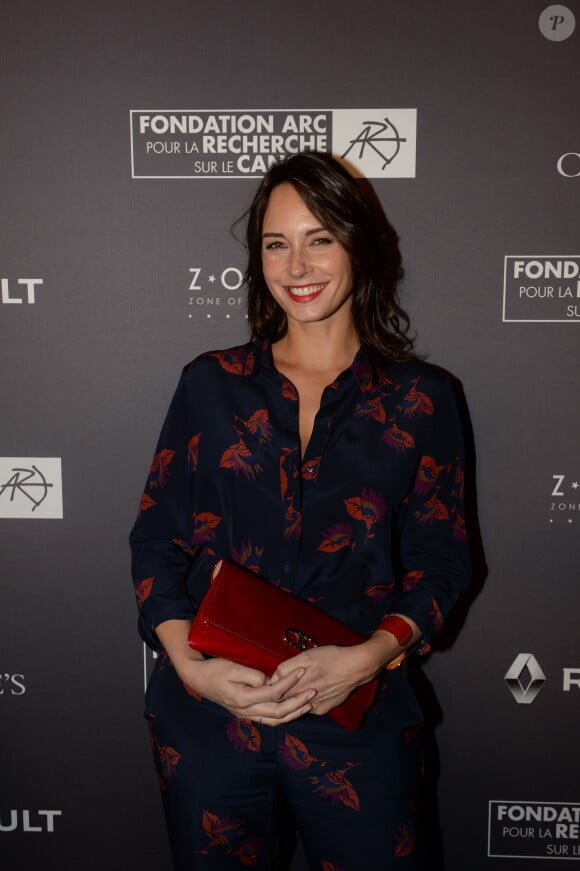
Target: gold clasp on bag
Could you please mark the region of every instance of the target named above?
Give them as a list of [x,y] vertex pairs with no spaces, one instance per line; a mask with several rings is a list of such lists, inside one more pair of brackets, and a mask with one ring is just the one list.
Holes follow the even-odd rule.
[[301,651],[318,647],[319,645],[317,641],[310,636],[297,629],[291,627],[286,629],[284,636],[284,641],[294,648]]

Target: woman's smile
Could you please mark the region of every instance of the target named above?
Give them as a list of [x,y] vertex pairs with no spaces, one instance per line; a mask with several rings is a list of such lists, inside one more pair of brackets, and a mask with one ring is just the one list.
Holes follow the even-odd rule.
[[300,303],[310,302],[317,298],[322,292],[329,282],[325,282],[327,283],[302,285],[292,285],[286,286],[286,290],[291,297]]

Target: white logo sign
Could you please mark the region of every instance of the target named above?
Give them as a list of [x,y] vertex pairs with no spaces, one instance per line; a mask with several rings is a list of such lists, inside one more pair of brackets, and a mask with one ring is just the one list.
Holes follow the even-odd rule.
[[557,162],[557,169],[559,174],[567,178],[576,178],[580,177],[580,152],[567,152],[560,156]]
[[504,678],[514,698],[518,704],[531,704],[539,693],[546,679],[545,675],[534,655],[529,653],[519,653],[504,676]]
[[0,695],[20,696],[26,693],[26,687],[24,681],[24,675],[20,674],[0,673]]
[[576,516],[580,511],[580,476],[576,477],[564,474],[554,474],[552,477],[552,483],[550,491],[549,514],[550,512],[549,523],[552,524],[559,521],[565,520],[568,525],[572,525]]
[[568,7],[557,4],[546,7],[539,16],[538,23],[540,31],[545,38],[551,41],[563,41],[569,38],[575,30],[575,17],[572,11]]
[[218,318],[247,318],[246,311],[246,291],[242,290],[243,280],[243,273],[240,268],[233,266],[215,269],[209,269],[205,267],[189,267],[189,278],[187,298],[188,318],[203,317],[207,319]]
[[332,151],[360,174],[368,178],[414,178],[416,174],[416,143],[417,109],[359,110],[334,110],[333,115],[333,130]]
[[39,458],[5,457],[0,459],[0,518],[25,519],[63,519],[61,458]]
[[[520,653],[515,658],[505,675],[504,679],[514,698],[518,704],[530,704],[536,699],[546,680],[546,676],[534,655],[530,653]],[[580,691],[580,667],[562,667],[562,692],[569,693],[573,691]]]
[[557,322],[561,323],[580,322],[580,255],[507,255],[504,259],[503,322]]
[[370,178],[415,178],[417,109],[227,110],[155,110],[130,110],[132,178],[260,178],[274,163],[291,154],[311,150],[330,152],[345,161],[354,172]]
[[524,801],[503,801],[491,800],[489,804],[488,829],[488,857],[503,857],[545,859],[580,859],[580,804],[576,803]]
[[10,282],[8,278],[0,278],[0,297],[2,304],[35,304],[36,300],[36,287],[45,283],[43,278],[19,278],[14,281]]
[[33,832],[44,832],[53,833],[55,829],[55,817],[62,817],[62,810],[41,810],[33,811],[26,809],[19,812],[17,809],[13,809],[7,814],[0,815],[0,832],[10,832],[14,831]]
[[146,691],[150,679],[153,673],[158,656],[157,652],[148,647],[144,642],[143,644],[143,667],[144,691]]

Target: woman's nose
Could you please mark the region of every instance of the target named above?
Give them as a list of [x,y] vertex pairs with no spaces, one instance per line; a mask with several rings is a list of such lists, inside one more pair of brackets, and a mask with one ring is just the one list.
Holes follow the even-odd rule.
[[291,252],[290,257],[289,268],[290,274],[295,277],[299,277],[304,275],[311,270],[304,252],[302,249],[296,249]]

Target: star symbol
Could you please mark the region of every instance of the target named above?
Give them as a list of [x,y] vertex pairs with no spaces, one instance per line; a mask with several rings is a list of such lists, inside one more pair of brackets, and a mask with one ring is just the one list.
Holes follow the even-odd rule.
[[554,522],[553,518],[550,518],[549,521],[549,523],[553,523]]
[[569,524],[572,524],[573,523],[573,519],[571,518],[569,518],[568,521]]
[[578,481],[576,481],[571,484],[572,488],[576,490],[577,489],[579,488],[580,484]]
[[208,282],[213,284],[216,280],[215,274],[214,276],[213,274],[208,276]]
[[207,319],[211,319],[211,314],[207,313],[209,314],[206,315]]

